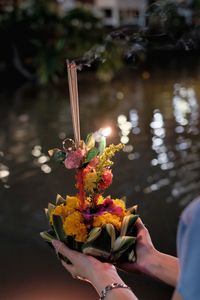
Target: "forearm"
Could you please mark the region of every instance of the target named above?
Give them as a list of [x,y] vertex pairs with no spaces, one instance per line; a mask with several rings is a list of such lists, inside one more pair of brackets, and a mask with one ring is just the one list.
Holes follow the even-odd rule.
[[[92,284],[96,289],[98,293],[99,295],[103,289],[107,286],[113,283],[124,283],[123,281],[117,273],[117,272],[112,270],[110,271],[109,269],[109,272],[101,271],[93,277],[90,281]],[[105,300],[120,300],[122,299],[125,300],[138,300],[137,298],[131,290],[124,288],[115,288],[117,289],[113,289],[107,292]]]
[[145,273],[153,277],[155,277],[174,287],[176,286],[179,274],[179,262],[178,258],[162,253],[156,250],[155,250],[152,261],[146,266],[144,266],[144,273]]

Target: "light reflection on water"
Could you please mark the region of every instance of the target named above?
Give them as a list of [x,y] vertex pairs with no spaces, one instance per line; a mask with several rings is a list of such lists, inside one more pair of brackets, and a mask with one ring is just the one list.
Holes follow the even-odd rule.
[[[151,184],[146,186],[142,191],[147,194],[152,193],[161,189],[164,187],[169,186],[169,194],[166,200],[167,202],[179,199],[178,205],[184,206],[196,196],[199,192],[199,180],[195,182],[200,177],[199,170],[200,165],[199,160],[199,142],[192,139],[192,135],[198,135],[199,131],[199,106],[194,87],[184,87],[183,84],[175,83],[171,105],[173,110],[173,115],[176,123],[175,128],[175,133],[176,143],[173,145],[166,140],[166,135],[173,135],[173,133],[166,132],[165,121],[161,112],[157,107],[153,112],[152,120],[149,125],[152,136],[152,143],[151,147],[155,154],[151,162],[152,167],[160,167],[161,170],[165,171],[173,169],[173,171],[169,172],[166,178],[164,173],[160,174],[158,179],[154,180],[150,177],[147,178],[147,183],[150,179]],[[119,118],[125,122],[126,122],[126,117],[120,114]],[[130,145],[123,151],[128,152],[132,145]],[[175,177],[177,181],[175,183],[170,179]],[[136,121],[140,118],[137,116]],[[173,131],[171,127],[169,131]],[[119,128],[122,129],[123,125]],[[187,163],[188,160],[191,163]]]
[[[143,168],[154,175],[144,177],[142,182],[136,182],[137,189],[149,194],[156,192],[164,187],[169,186],[169,194],[167,199],[171,201],[175,200],[179,197],[191,192],[188,202],[197,193],[198,187],[194,182],[199,177],[199,152],[200,142],[198,138],[199,128],[199,99],[195,84],[169,81],[167,85],[159,87],[160,81],[152,81],[135,80],[134,86],[129,78],[123,82],[114,82],[112,87],[105,84],[100,89],[96,86],[87,85],[87,90],[82,84],[80,88],[82,132],[85,136],[87,131],[97,130],[109,122],[114,129],[115,140],[125,144],[124,153],[128,156],[123,168],[127,168],[131,161],[139,160],[143,164]],[[36,101],[29,103],[29,107],[24,107],[23,93],[20,95],[20,105],[17,103],[17,113],[11,108],[7,110],[9,130],[12,136],[6,140],[5,131],[1,138],[0,167],[0,179],[5,189],[10,185],[9,179],[16,172],[20,180],[20,166],[24,164],[29,166],[29,172],[32,167],[32,174],[36,174],[38,169],[45,174],[49,174],[56,168],[49,160],[47,149],[53,145],[58,146],[60,141],[72,134],[70,110],[64,95],[60,96],[60,101],[55,100],[61,94],[57,91],[52,99],[48,102],[49,92],[43,90],[38,93]],[[184,172],[184,184],[193,181],[189,189],[184,187],[180,176]],[[22,180],[26,178],[26,170],[23,169]],[[160,98],[168,97],[168,100],[156,101]],[[11,170],[13,162],[16,170]],[[153,178],[149,186],[149,178]],[[149,86],[151,91],[151,97],[149,95]],[[101,98],[106,96],[106,102]],[[19,101],[19,95],[17,94],[17,101]],[[58,140],[58,145],[53,140]],[[152,100],[149,104],[149,96]],[[186,201],[180,201],[180,205]],[[149,151],[149,155],[144,154]],[[12,179],[13,184],[16,179]],[[120,168],[120,161],[118,167]]]
[[43,153],[42,152],[42,147],[39,145],[35,145],[32,150],[31,152],[34,157],[36,157],[36,159],[34,159],[34,161],[35,165],[40,167],[40,168],[43,172],[48,174],[49,173],[51,172],[51,167],[46,163],[50,160],[49,156],[48,156]]
[[192,134],[197,135],[199,132],[197,126],[199,122],[198,120],[199,118],[199,106],[196,98],[196,94],[194,88],[192,87],[187,88],[180,84],[176,83],[174,86],[173,106],[174,112],[174,116],[177,123],[177,128],[176,126],[175,131],[178,133],[182,133],[185,131]]
[[[112,133],[108,138],[108,143],[125,142],[124,150],[116,156],[114,168],[114,181],[109,193],[115,197],[127,196],[128,205],[139,204],[139,212],[150,229],[156,245],[159,249],[174,254],[175,244],[176,223],[180,212],[200,191],[200,158],[199,115],[200,91],[198,79],[192,77],[187,80],[182,80],[181,74],[170,80],[167,74],[164,78],[151,74],[150,78],[133,78],[131,73],[127,73],[125,77],[108,84],[95,81],[91,85],[91,78],[81,78],[79,85],[81,120],[81,132],[83,139],[91,131],[98,132],[103,128],[112,127]],[[14,237],[16,245],[24,240],[34,244],[41,252],[41,242],[37,233],[47,227],[43,211],[48,202],[54,202],[56,192],[63,195],[75,193],[73,174],[48,159],[48,149],[61,146],[63,140],[67,137],[72,137],[72,124],[69,104],[66,99],[66,87],[42,89],[33,87],[26,87],[14,95],[10,105],[2,105],[0,124],[0,196],[1,201],[0,220],[2,239],[8,242],[10,236]],[[2,101],[7,102],[10,96],[2,96]]]

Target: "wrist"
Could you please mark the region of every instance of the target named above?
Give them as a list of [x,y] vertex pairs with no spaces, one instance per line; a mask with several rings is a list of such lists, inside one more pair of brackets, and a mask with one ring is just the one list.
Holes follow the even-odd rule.
[[179,274],[179,262],[177,258],[163,253],[158,251],[155,249],[148,264],[144,267],[144,273],[152,277],[154,277],[158,279],[163,281],[168,284],[175,287],[176,286]]
[[[105,300],[105,297],[108,295],[106,294],[115,289],[121,288],[120,289],[124,288],[130,291],[131,291],[131,288],[126,285],[127,284],[121,283],[115,283],[115,282],[111,284],[106,286],[101,292],[100,295],[100,300]],[[120,293],[121,295],[121,292]]]
[[123,281],[118,274],[114,266],[110,265],[108,265],[102,269],[95,272],[95,274],[90,273],[92,274],[91,275],[89,279],[90,282],[95,288],[99,294],[106,286],[110,285],[115,282],[118,283],[124,283]]
[[160,270],[162,263],[162,253],[158,251],[154,248],[153,247],[148,257],[143,263],[141,267],[141,271],[145,274],[153,277],[157,277],[157,275],[160,271]]

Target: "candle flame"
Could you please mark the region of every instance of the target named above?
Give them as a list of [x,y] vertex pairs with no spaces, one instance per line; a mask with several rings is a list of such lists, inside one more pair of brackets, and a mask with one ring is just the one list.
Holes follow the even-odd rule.
[[101,132],[101,133],[104,137],[108,137],[112,132],[112,131],[111,127],[105,127],[107,128],[103,128]]

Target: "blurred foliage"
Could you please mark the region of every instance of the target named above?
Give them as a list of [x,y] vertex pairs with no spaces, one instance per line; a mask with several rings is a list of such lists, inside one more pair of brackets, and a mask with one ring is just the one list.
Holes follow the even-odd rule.
[[123,67],[124,63],[124,44],[115,41],[111,41],[106,44],[106,50],[103,54],[101,59],[103,63],[99,65],[97,72],[97,77],[102,81],[109,81],[114,77],[115,73]]
[[200,0],[194,0],[193,3],[193,7],[195,15],[195,16],[198,20],[200,17]]
[[24,9],[15,8],[12,12],[6,13],[0,15],[0,33],[4,40],[4,44],[0,51],[0,60],[4,60],[8,67],[13,62],[20,72],[26,77],[30,78],[34,74],[40,83],[44,84],[50,81],[57,81],[63,73],[65,69],[65,58],[73,59],[81,56],[95,44],[102,42],[104,35],[104,30],[99,19],[89,10],[83,7],[79,7],[67,12],[64,16],[60,15],[55,6],[47,1],[41,1],[34,1],[32,5]]
[[[26,5],[20,8],[18,1],[13,1],[13,9],[3,13],[0,10],[0,31],[2,43],[0,50],[0,72],[3,68],[21,75],[26,80],[36,80],[42,84],[50,82],[56,82],[63,76],[65,76],[65,59],[74,59],[82,65],[88,65],[89,66],[95,62],[95,67],[98,77],[103,80],[110,80],[118,70],[122,68],[124,61],[136,66],[138,62],[144,61],[147,53],[152,50],[188,50],[200,48],[200,31],[196,20],[196,27],[189,26],[184,18],[180,13],[178,4],[171,0],[163,0],[155,1],[151,4],[147,13],[148,17],[148,27],[138,30],[138,28],[122,28],[108,34],[108,30],[103,27],[102,22],[91,10],[81,6],[66,12],[61,11],[57,1],[53,0],[25,1]],[[200,8],[200,0],[194,0],[191,8],[195,11],[194,16],[197,21]]]
[[185,18],[178,13],[178,8],[177,4],[173,1],[167,0],[159,0],[161,1],[157,1],[152,5],[151,6],[149,10],[149,31],[153,33],[163,33],[171,35],[172,33],[174,37],[175,37],[179,36],[181,32],[182,34],[186,29],[186,25]]

